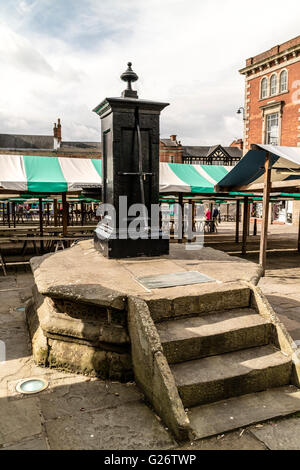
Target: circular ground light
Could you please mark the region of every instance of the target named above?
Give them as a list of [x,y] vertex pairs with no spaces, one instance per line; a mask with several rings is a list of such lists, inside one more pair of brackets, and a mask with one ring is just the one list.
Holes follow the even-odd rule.
[[24,379],[17,384],[16,389],[19,393],[26,394],[31,394],[38,393],[44,390],[48,387],[48,382],[45,380],[41,378],[27,378],[29,379]]

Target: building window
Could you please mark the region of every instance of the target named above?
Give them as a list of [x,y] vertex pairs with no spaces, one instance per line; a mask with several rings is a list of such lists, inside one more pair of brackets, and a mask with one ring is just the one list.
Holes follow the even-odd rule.
[[175,163],[175,156],[169,156],[169,162],[171,163]]
[[221,158],[216,157],[210,158],[212,157],[193,157],[187,156],[183,157],[183,164],[205,165],[209,165],[230,166],[234,166],[240,161],[240,157],[219,157]]
[[270,95],[272,96],[277,94],[277,78],[276,74],[274,74],[271,76],[270,83]]
[[286,70],[283,70],[280,75],[280,92],[284,92],[288,90],[288,75]]
[[260,96],[262,100],[263,99],[266,98],[268,93],[268,81],[266,77],[262,79],[261,84],[261,92]]
[[278,145],[279,137],[279,117],[278,113],[274,113],[266,116],[266,143],[272,145]]

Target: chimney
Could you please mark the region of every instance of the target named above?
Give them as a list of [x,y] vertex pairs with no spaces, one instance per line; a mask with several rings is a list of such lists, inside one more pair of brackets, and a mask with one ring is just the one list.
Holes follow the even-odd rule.
[[58,124],[54,123],[53,133],[54,141],[54,150],[57,150],[59,147],[60,149],[61,139],[61,126],[60,119],[58,119]]
[[170,137],[171,141],[176,142],[177,135],[171,135]]
[[57,128],[56,123],[54,123],[53,134],[54,138],[57,138]]
[[57,137],[59,145],[59,147],[62,139],[61,132],[61,125],[60,118],[58,118],[57,133]]
[[236,139],[238,140],[234,140],[230,145],[230,147],[237,147],[241,149],[242,151],[243,149],[243,139]]

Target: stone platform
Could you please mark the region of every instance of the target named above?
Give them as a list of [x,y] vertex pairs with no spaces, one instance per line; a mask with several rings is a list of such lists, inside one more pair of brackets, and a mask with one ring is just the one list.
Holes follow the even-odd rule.
[[[143,258],[112,260],[106,258],[96,251],[92,241],[83,241],[69,249],[53,254],[32,258],[31,263],[35,281],[32,300],[27,307],[27,318],[32,340],[34,360],[41,365],[88,374],[110,379],[127,380],[133,377],[129,335],[127,325],[127,302],[129,297],[139,298],[147,302],[154,319],[163,312],[168,317],[183,309],[197,310],[215,308],[224,296],[224,289],[231,298],[231,302],[234,307],[234,295],[240,295],[237,285],[242,279],[256,284],[260,277],[260,269],[257,265],[209,248],[194,251],[186,250],[183,244],[170,244],[170,254],[159,258]],[[214,282],[149,290],[143,287],[135,278],[146,276],[181,272],[198,271],[213,278]],[[202,298],[202,308],[199,304],[199,294]]]
[[[261,276],[260,266],[209,248],[192,251],[189,245],[171,244],[170,255],[157,258],[144,258],[113,260],[106,258],[94,249],[93,241],[83,241],[70,249],[31,260],[35,283],[33,297],[26,310],[35,361],[40,365],[96,376],[105,379],[127,381],[133,378],[142,391],[145,397],[178,441],[182,440],[207,437],[215,432],[222,433],[232,429],[231,418],[245,398],[250,403],[258,401],[270,402],[272,394],[285,395],[285,386],[294,385],[296,395],[287,400],[283,408],[275,408],[267,415],[262,408],[243,420],[244,426],[263,420],[286,415],[299,410],[298,400],[300,379],[300,364],[295,355],[295,345],[256,284]],[[200,283],[148,289],[144,285],[144,276],[163,276],[164,283],[174,277]],[[229,423],[227,414],[219,427],[217,413],[221,402],[229,399],[233,410]],[[203,412],[211,417],[214,426],[208,426],[209,420],[200,420]],[[208,282],[198,282],[204,279],[199,273],[210,278]]]

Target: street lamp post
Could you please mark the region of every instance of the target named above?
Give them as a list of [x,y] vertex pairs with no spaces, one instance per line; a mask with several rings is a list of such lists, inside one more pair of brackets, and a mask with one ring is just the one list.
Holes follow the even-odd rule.
[[243,118],[244,122],[246,120],[245,115],[245,108],[243,107],[239,107],[237,111],[237,114],[241,114],[242,112]]

